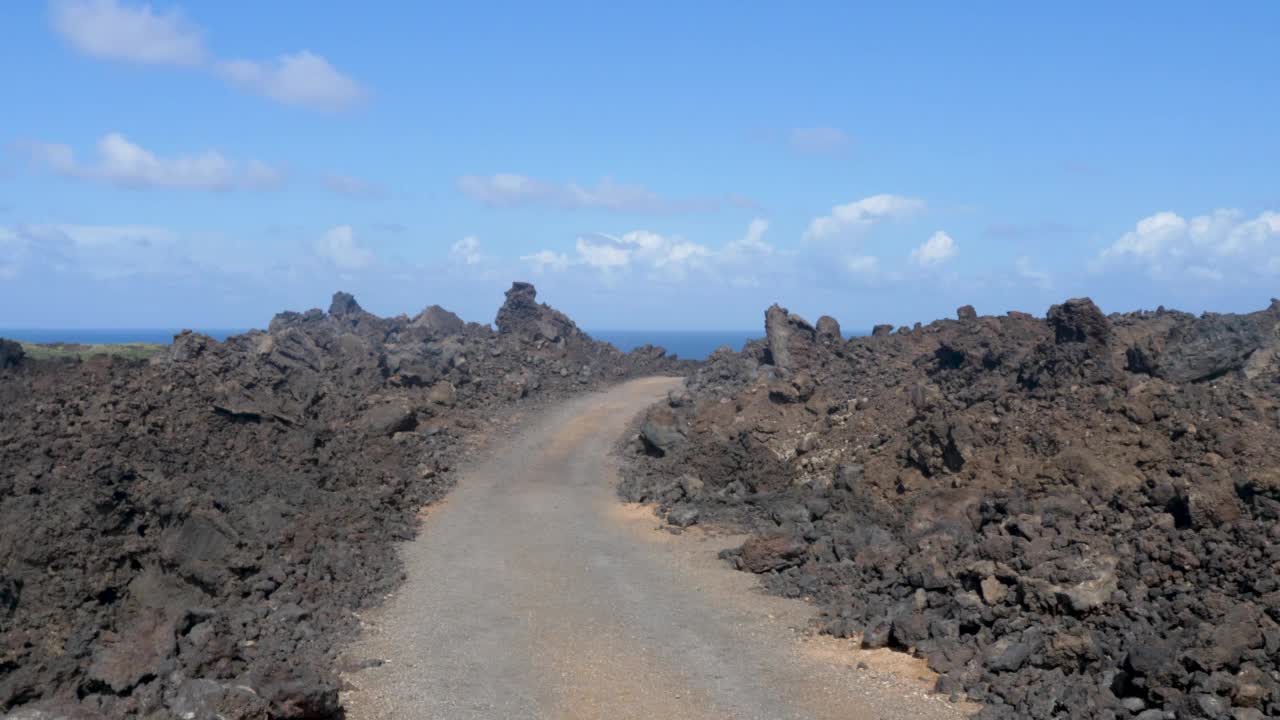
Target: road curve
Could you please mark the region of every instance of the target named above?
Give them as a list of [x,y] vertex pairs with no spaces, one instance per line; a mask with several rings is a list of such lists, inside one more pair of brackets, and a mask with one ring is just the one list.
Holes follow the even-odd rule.
[[430,509],[418,539],[402,548],[408,580],[386,604],[365,618],[369,628],[348,655],[383,660],[385,664],[349,674],[343,700],[351,720],[423,718],[449,720],[684,718],[767,719],[962,718],[960,708],[922,692],[920,683],[852,668],[854,653],[796,633],[811,611],[804,602],[768,597],[752,589],[752,577],[729,569],[714,556],[725,540],[690,532],[679,539],[654,530],[654,517],[627,509],[615,496],[617,459],[610,452],[632,418],[680,381],[651,377],[578,398],[543,414],[511,439],[497,444],[461,475],[457,486],[443,503]]

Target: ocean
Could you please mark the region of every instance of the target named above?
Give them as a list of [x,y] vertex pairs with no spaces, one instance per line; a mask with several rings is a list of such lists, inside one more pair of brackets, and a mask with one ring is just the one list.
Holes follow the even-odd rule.
[[611,343],[624,352],[646,344],[656,345],[665,348],[669,355],[673,354],[684,359],[703,360],[720,346],[728,346],[735,351],[740,350],[747,341],[763,336],[763,331],[674,331],[652,330],[586,330],[593,338]]
[[[81,329],[18,328],[0,328],[0,338],[36,343],[45,343],[110,344],[133,343],[168,344],[181,329],[156,328],[130,329],[95,328]],[[223,329],[194,329],[220,341],[229,336],[246,332],[248,329]]]
[[[717,348],[726,345],[739,351],[747,340],[764,335],[762,331],[674,331],[652,330],[587,330],[596,339],[612,343],[624,352],[645,344],[660,345],[670,353],[686,359],[704,359]],[[50,343],[59,342],[87,344],[151,343],[167,345],[180,330],[167,328],[117,329],[94,328],[90,329],[0,328],[0,337],[34,343]],[[242,333],[248,329],[208,328],[194,328],[199,332],[221,340],[231,335]]]

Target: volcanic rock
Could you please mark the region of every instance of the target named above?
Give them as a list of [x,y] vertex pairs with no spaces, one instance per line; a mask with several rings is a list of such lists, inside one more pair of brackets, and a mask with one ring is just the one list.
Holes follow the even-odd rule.
[[448,381],[442,381],[433,385],[427,396],[428,401],[434,404],[449,407],[453,406],[457,400],[457,391],[454,385]]
[[0,369],[16,366],[21,362],[25,354],[23,348],[19,343],[9,340],[0,338]]
[[640,435],[646,446],[654,452],[660,455],[666,454],[684,438],[684,434],[675,415],[669,408],[655,407],[649,411],[641,427]]
[[[532,302],[533,288],[518,288],[504,308],[516,329],[546,326],[566,343],[466,324],[447,311],[430,307],[416,318],[380,318],[364,311],[349,293],[335,295],[329,311],[280,312],[267,329],[218,340],[192,332],[177,334],[168,352],[147,363],[102,356],[81,363],[22,358],[5,342],[0,385],[0,712],[33,717],[121,717],[340,718],[334,650],[360,629],[354,612],[384,598],[403,577],[394,546],[414,536],[418,509],[447,492],[462,451],[527,404],[548,402],[638,375],[680,373],[692,366],[659,352],[625,353],[578,332],[565,316]],[[551,367],[574,368],[566,378]]]
[[842,341],[841,327],[838,321],[831,316],[823,315],[818,320],[815,327],[818,337],[827,342]]
[[363,314],[364,311],[353,296],[349,293],[340,291],[333,294],[328,313],[331,317],[339,318],[355,315]]
[[[664,427],[681,427],[682,437],[664,453],[632,453],[619,489],[625,497],[700,509],[700,522],[739,527],[753,538],[723,555],[740,569],[759,574],[766,589],[790,597],[811,597],[822,608],[826,632],[917,653],[941,676],[936,687],[982,703],[979,718],[1207,717],[1280,717],[1280,452],[1279,304],[1249,315],[1192,315],[1165,310],[1105,315],[1087,298],[1052,306],[1043,320],[1026,313],[979,317],[963,308],[957,316],[893,334],[889,327],[838,343],[776,305],[766,313],[765,337],[736,352],[719,351],[687,381],[688,401],[665,405]],[[695,474],[705,485],[697,497],[679,492],[677,477]]]
[[518,335],[535,340],[539,339],[551,342],[572,341],[581,337],[581,332],[568,317],[544,304],[536,302],[537,291],[532,284],[524,282],[514,282],[509,290],[505,293],[506,301],[499,310],[495,322],[500,333]]
[[802,318],[775,304],[766,310],[765,321],[766,337],[770,363],[783,371],[790,371],[809,366],[814,361],[817,350],[817,330]]
[[436,335],[448,335],[461,333],[464,329],[466,324],[455,314],[437,305],[431,305],[414,317],[410,324],[412,327],[423,328]]
[[799,564],[807,552],[809,546],[803,541],[787,535],[775,535],[749,539],[738,549],[738,556],[742,568],[752,573],[762,573],[779,570]]
[[1047,320],[1054,332],[1055,342],[1059,344],[1068,343],[1085,343],[1093,345],[1105,345],[1110,339],[1110,322],[1089,298],[1067,300],[1064,304],[1051,306],[1047,314]]

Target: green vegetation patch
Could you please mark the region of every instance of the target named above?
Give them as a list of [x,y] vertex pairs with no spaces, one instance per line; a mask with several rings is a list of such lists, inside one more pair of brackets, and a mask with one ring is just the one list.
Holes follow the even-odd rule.
[[164,352],[169,346],[165,344],[141,343],[97,344],[55,343],[36,343],[20,342],[26,356],[37,359],[69,358],[73,357],[84,360],[97,355],[109,355],[129,359],[146,359]]

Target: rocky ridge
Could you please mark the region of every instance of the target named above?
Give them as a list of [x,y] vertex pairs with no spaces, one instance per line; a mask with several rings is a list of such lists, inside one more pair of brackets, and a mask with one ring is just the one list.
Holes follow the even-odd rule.
[[725,558],[779,594],[812,599],[822,610],[822,631],[915,653],[940,674],[937,691],[978,701],[986,718],[1259,718],[1280,716],[1280,303],[1248,315],[1191,314],[1162,310],[1106,316],[1088,299],[1052,306],[1043,320],[1024,313],[982,318],[969,306],[952,319],[896,331],[881,325],[871,337],[844,339],[834,318],[812,324],[776,305],[765,313],[766,336],[737,352],[721,348],[664,404],[651,410],[626,451],[630,459],[620,490],[625,499],[655,503],[674,531],[702,522],[748,528],[755,536]]
[[581,332],[566,316],[538,302],[533,286],[516,282],[498,314],[497,332],[432,305],[414,317],[382,318],[364,311],[351,295],[337,292],[329,309],[279,313],[266,329],[218,341],[189,331],[175,337],[167,355],[148,363],[100,357],[84,362],[32,361],[16,343],[0,340],[0,713],[13,717],[339,718],[337,668],[362,659],[341,657],[339,643],[359,626],[354,612],[379,601],[402,578],[393,543],[413,537],[418,509],[449,490],[453,468],[498,420],[523,407],[642,375],[683,373],[691,366],[649,346],[626,354]]

